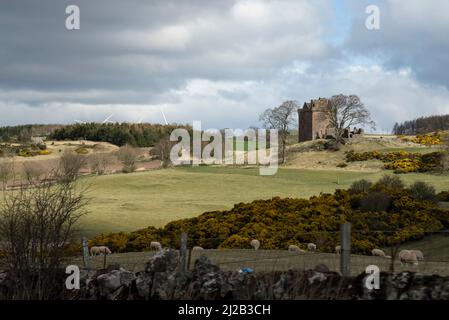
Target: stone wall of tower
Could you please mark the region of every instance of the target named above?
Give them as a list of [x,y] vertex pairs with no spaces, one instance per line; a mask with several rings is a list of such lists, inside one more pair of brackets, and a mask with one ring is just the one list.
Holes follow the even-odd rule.
[[329,120],[323,110],[329,107],[329,100],[321,98],[317,100],[313,100],[309,103],[305,103],[302,109],[298,109],[299,130],[299,134],[298,138],[299,142],[308,141],[319,139],[326,138],[329,132]]

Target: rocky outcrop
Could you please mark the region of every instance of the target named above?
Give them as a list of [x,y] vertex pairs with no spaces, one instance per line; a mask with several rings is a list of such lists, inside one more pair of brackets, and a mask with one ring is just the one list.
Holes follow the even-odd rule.
[[[380,273],[380,290],[369,290],[364,286],[367,275],[363,273],[357,277],[342,277],[337,272],[332,272],[324,265],[319,265],[309,270],[289,270],[285,272],[274,272],[264,273],[233,271],[223,272],[206,257],[202,256],[195,261],[193,269],[185,272],[180,268],[178,251],[165,249],[152,256],[147,263],[143,272],[135,274],[117,266],[109,266],[106,270],[95,271],[81,270],[80,279],[80,289],[75,295],[76,299],[106,299],[110,300],[129,299],[158,299],[231,300],[300,299],[344,299],[367,300],[385,299],[390,300],[415,300],[440,299],[449,300],[449,277],[432,276],[409,272],[405,272],[394,275],[387,273]],[[8,273],[0,271],[0,294],[8,290]],[[66,297],[75,298],[73,292],[68,292]]]

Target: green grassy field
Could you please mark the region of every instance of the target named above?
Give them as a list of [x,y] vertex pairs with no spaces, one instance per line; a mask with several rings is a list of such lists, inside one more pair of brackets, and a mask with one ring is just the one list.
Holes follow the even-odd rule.
[[[131,231],[150,226],[162,226],[173,220],[197,216],[206,211],[229,209],[236,203],[269,198],[274,196],[306,198],[324,192],[332,192],[338,188],[347,188],[353,181],[364,178],[374,181],[382,176],[381,172],[377,173],[319,170],[305,170],[281,168],[275,176],[260,176],[257,168],[215,167],[199,166],[201,167],[185,167],[128,174],[118,174],[85,178],[92,186],[89,195],[91,199],[88,215],[83,218],[81,228],[84,235],[89,236],[103,232]],[[438,191],[449,190],[449,175],[427,174],[408,174],[400,176],[407,184],[420,180],[433,184]]]

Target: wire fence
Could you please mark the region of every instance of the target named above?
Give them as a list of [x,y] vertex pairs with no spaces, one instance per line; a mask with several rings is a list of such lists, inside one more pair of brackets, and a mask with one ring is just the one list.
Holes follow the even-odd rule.
[[[291,269],[312,269],[321,264],[321,269],[325,267],[331,271],[340,272],[342,265],[342,255],[336,252],[335,247],[340,245],[341,231],[327,231],[325,232],[305,232],[295,236],[296,239],[306,239],[316,245],[316,250],[309,250],[308,242],[288,241],[282,249],[273,249],[274,244],[264,239],[260,240],[260,249],[230,249],[220,248],[208,249],[208,243],[221,243],[227,239],[223,237],[207,238],[188,238],[186,248],[186,269],[193,269],[196,260],[202,255],[206,256],[223,271],[235,271],[249,268],[255,272],[264,272],[285,271]],[[350,275],[357,275],[365,271],[368,266],[375,265],[379,267],[380,271],[393,272],[411,271],[426,274],[436,274],[449,277],[449,235],[448,231],[425,232],[417,230],[408,232],[407,236],[409,240],[402,243],[390,241],[389,237],[399,232],[395,230],[383,230],[361,231],[352,229],[351,240],[352,245],[349,263]],[[118,264],[127,269],[135,272],[144,270],[145,262],[158,251],[150,250],[151,251],[121,253],[113,254],[106,257],[100,256],[89,258],[91,268],[101,268],[108,264]],[[423,253],[423,258],[416,261],[401,261],[399,254],[403,250],[418,250]],[[373,239],[382,244],[376,247],[377,251],[375,256],[371,250]],[[289,245],[294,245],[299,248],[288,249]],[[178,245],[174,249],[182,251]],[[202,244],[204,248],[195,248]]]

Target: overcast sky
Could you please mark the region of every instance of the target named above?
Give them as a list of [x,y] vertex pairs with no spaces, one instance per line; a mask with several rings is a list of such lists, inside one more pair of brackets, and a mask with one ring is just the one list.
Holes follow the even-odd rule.
[[[338,94],[358,94],[371,111],[379,131],[391,130],[393,123],[424,115],[449,113],[449,0],[290,0],[275,1],[265,0],[199,0],[195,1],[79,0],[29,1],[0,1],[0,125],[31,123],[71,123],[76,119],[86,121],[100,121],[113,112],[113,121],[163,122],[161,107],[169,122],[190,123],[194,120],[201,120],[204,128],[243,128],[260,125],[258,115],[267,108],[275,107],[285,100],[296,100],[302,104],[306,100]],[[68,31],[65,27],[65,7],[72,4],[78,5],[81,12],[81,30]],[[374,3],[380,7],[380,30],[368,30],[365,26],[365,7]]]

